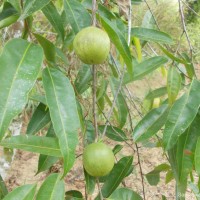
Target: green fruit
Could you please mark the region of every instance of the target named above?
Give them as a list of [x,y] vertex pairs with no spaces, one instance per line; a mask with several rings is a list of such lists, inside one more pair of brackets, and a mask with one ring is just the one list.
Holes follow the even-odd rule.
[[83,154],[83,163],[84,167],[88,174],[92,175],[90,176],[98,177],[107,175],[112,169],[114,165],[115,158],[113,153],[111,149],[106,145],[102,143],[92,143],[85,148]]
[[81,61],[87,64],[102,64],[106,59],[109,53],[110,49],[110,40],[106,32],[96,27],[91,26],[83,29],[76,35],[74,40],[73,43],[74,50],[77,55]]

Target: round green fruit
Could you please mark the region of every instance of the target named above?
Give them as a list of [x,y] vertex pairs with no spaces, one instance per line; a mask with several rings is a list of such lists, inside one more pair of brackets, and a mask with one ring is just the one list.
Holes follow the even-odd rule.
[[87,64],[102,64],[106,59],[109,53],[110,49],[110,40],[106,32],[96,27],[91,26],[81,30],[75,37],[73,44],[74,50],[77,55],[81,61]]
[[107,175],[112,169],[114,165],[115,158],[113,153],[111,149],[106,145],[102,143],[91,143],[93,144],[89,144],[84,150],[83,155],[83,165],[88,174],[95,177],[99,177]]

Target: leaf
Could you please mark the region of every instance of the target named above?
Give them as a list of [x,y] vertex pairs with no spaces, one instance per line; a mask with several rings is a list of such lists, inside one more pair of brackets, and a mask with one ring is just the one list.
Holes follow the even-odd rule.
[[94,193],[96,181],[95,177],[90,176],[85,170],[84,168],[84,173],[86,185],[86,188],[87,194],[92,195]]
[[46,95],[46,98],[49,109],[52,122],[54,130],[58,138],[61,151],[64,162],[64,170],[63,177],[70,170],[73,165],[75,158],[75,149],[78,142],[78,135],[77,131],[80,126],[79,119],[74,91],[68,78],[61,72],[57,69],[53,68],[45,68],[43,72],[43,83]]
[[19,114],[23,109],[27,102],[28,94],[33,87],[39,73],[40,68],[42,64],[43,56],[42,49],[38,46],[21,39],[13,39],[6,44],[0,57],[0,78],[1,82],[0,93],[0,140],[2,139],[9,125],[13,118]]
[[131,29],[131,35],[135,37],[137,37],[142,40],[149,41],[157,42],[160,43],[169,44],[173,44],[173,40],[169,34],[168,36],[168,34],[154,29],[139,27],[135,27]]
[[2,198],[5,197],[8,193],[8,191],[4,181],[1,175],[0,176],[0,199],[4,199]]
[[166,93],[167,95],[167,87],[162,87],[151,91],[146,95],[145,99],[152,100],[159,97],[164,96]]
[[189,184],[188,185],[192,192],[194,193],[197,200],[200,200],[200,192],[198,186],[193,183],[194,182],[189,182]]
[[64,26],[62,20],[62,19],[55,6],[53,3],[54,2],[51,2],[45,6],[42,10],[42,11],[53,27],[58,34],[61,38],[63,40],[64,40],[65,34]]
[[25,185],[18,187],[11,192],[7,194],[5,198],[2,200],[33,200],[34,198],[35,193],[36,189],[36,184],[28,184],[30,185]]
[[0,14],[0,29],[8,26],[15,22],[16,22],[19,17],[19,13],[17,11],[10,3],[6,2],[3,4],[3,8]]
[[169,61],[168,60],[168,59],[162,56],[156,56],[151,58],[150,58],[134,66],[134,73],[133,75],[127,74],[125,74],[123,83],[126,84],[136,80],[138,80],[142,78],[149,73],[153,71],[159,67]]
[[128,157],[124,157],[117,162],[117,164],[115,164],[112,170],[108,176],[105,182],[102,187],[102,194],[104,198],[108,198],[119,185],[124,178],[128,172],[131,166],[132,166],[133,158],[132,156],[126,156]]
[[150,111],[135,127],[133,131],[133,140],[136,142],[140,142],[148,139],[157,133],[162,127],[165,123],[168,115],[168,111],[169,111],[168,105],[164,104],[158,108],[156,108]]
[[[128,138],[127,138],[125,133],[120,129],[116,127],[112,126],[107,126],[106,136],[111,139],[115,141],[122,142],[128,140]],[[103,133],[105,127],[104,125],[100,125],[99,128],[100,132]]]
[[49,111],[46,105],[45,105],[41,103],[40,103],[36,109],[31,119],[30,120],[28,125],[26,134],[30,135],[34,135],[35,134],[40,130],[46,126],[50,121],[51,120],[50,118]]
[[59,147],[58,140],[54,138],[45,137],[37,136],[30,136],[21,135],[17,136],[13,136],[9,138],[7,138],[0,142],[0,146],[2,146],[8,148],[14,149],[14,148],[32,152],[37,153],[53,156],[57,157],[61,157],[61,153]]
[[22,14],[19,20],[23,20],[34,13],[35,12],[40,10],[47,5],[50,1],[51,0],[26,0],[24,4],[24,5],[23,9]]
[[143,61],[142,60],[142,49],[139,38],[135,37],[133,37],[133,43],[134,43],[137,54],[138,63],[139,62]]
[[142,197],[140,195],[128,188],[119,188],[115,190],[109,198],[106,199],[108,200],[142,200]]
[[132,57],[127,43],[124,37],[121,32],[117,29],[113,23],[106,18],[102,16],[100,16],[101,18],[101,22],[103,27],[106,31],[108,34],[111,40],[116,47],[123,59],[127,67],[128,72],[129,74],[133,74],[132,59]]
[[20,2],[17,0],[7,0],[7,2],[9,2],[19,13],[21,9],[20,6]]
[[159,183],[160,179],[160,172],[164,171],[168,171],[170,168],[171,167],[167,164],[162,164],[156,167],[155,168],[154,170],[145,175],[145,177],[146,177],[149,184],[153,186],[155,186]]
[[83,200],[83,196],[81,192],[74,190],[69,190],[71,191],[67,191],[65,194],[65,200]]
[[198,175],[200,174],[200,152],[199,154],[200,150],[200,136],[197,141],[195,152],[194,160],[195,162],[195,169]]
[[175,56],[170,52],[160,45],[158,45],[163,52],[164,53],[171,59],[179,63],[181,63],[185,65],[186,65],[190,64],[185,60],[179,58]]
[[[38,164],[38,170],[36,174],[37,174],[43,171],[48,170],[51,166],[57,162],[59,158],[57,157],[49,156],[40,154]],[[55,137],[55,132],[54,134],[53,126],[51,125],[48,130],[46,137]]]
[[91,84],[92,76],[91,67],[88,65],[84,64],[80,69],[77,76],[74,84],[76,89],[76,91],[78,94],[82,94],[84,92],[89,88]]
[[61,180],[61,178],[60,174],[54,174],[56,173],[49,175],[45,180],[41,186],[37,194],[36,200],[42,200],[46,199],[51,200],[64,200],[65,192],[64,180]]
[[[123,94],[121,93],[123,92],[119,92],[117,97],[116,100],[116,104],[118,111],[119,121],[118,119],[119,123],[120,128],[121,128],[125,125],[128,114],[128,110],[126,102]],[[110,83],[112,92],[114,97],[115,97],[116,93],[117,94],[120,83],[116,78],[112,77],[111,76]]]
[[181,86],[182,80],[180,75],[175,67],[170,67],[169,71],[168,69],[167,83],[168,99],[170,105],[172,105],[175,101],[181,88]]
[[168,150],[174,146],[177,141],[179,136],[187,129],[194,119],[198,111],[200,104],[200,82],[194,79],[191,84],[188,92],[184,95],[178,100],[177,100],[171,108],[166,122],[163,137],[163,141],[165,149]]
[[118,144],[116,145],[115,146],[112,151],[113,151],[114,155],[115,155],[122,150],[123,146]]
[[154,17],[151,12],[150,10],[147,10],[144,16],[142,23],[142,27],[145,28],[153,29],[154,28],[156,23]]
[[82,29],[86,27],[91,25],[91,18],[89,14],[82,4],[79,1],[75,0],[64,0],[64,7],[66,15],[68,19],[67,19],[71,26],[75,34],[76,34]]
[[85,121],[86,129],[85,134],[84,132],[85,140],[85,144],[89,144],[94,142],[95,140],[95,130],[93,125],[91,121]]
[[170,170],[166,173],[165,184],[167,184],[173,180],[174,178],[172,170]]
[[48,62],[49,61],[51,63],[55,63],[56,53],[55,47],[53,43],[50,42],[50,41],[38,34],[34,34],[34,35],[42,47],[44,51],[45,56]]

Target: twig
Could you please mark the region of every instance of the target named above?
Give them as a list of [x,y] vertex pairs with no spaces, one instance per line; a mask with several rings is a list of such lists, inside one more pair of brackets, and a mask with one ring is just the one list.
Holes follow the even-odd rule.
[[97,177],[96,180],[99,192],[100,196],[100,199],[103,200],[104,200],[101,189],[100,185],[99,180]]
[[[110,110],[108,114],[107,120],[105,126],[102,136],[102,138],[104,137],[109,123],[109,121],[112,115],[113,111],[114,108],[117,100],[117,98],[121,90],[122,84],[123,84],[123,80],[126,69],[126,65],[125,65],[121,75],[119,85],[117,90],[114,96],[114,99]],[[132,19],[131,21],[132,15],[132,9],[131,0],[129,0],[129,8],[128,23],[128,36],[127,40],[128,46],[130,46],[131,36],[131,31]]]
[[182,5],[181,0],[178,0],[179,6],[179,11],[181,16],[181,20],[183,28],[183,30],[186,36],[190,50],[191,60],[193,57],[193,48],[188,34],[186,26],[185,21],[183,10],[183,9]]
[[[95,135],[95,140],[97,143],[98,139],[98,130],[97,117],[96,100],[97,81],[97,77],[96,66],[94,65],[92,65],[93,81],[93,89],[92,87],[93,91],[93,117],[94,121]],[[96,0],[92,0],[92,25],[95,26],[96,26],[96,18],[97,4]]]
[[200,15],[193,9],[185,2],[182,0],[181,0],[183,4],[187,7],[189,8],[187,9],[189,9],[198,17],[200,17]]

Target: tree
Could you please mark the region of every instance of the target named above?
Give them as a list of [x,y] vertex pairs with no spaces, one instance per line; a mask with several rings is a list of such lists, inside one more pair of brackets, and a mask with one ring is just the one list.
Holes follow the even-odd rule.
[[[47,170],[60,159],[62,163],[62,172],[50,174],[44,181],[40,188],[36,189],[36,184],[20,186],[8,194],[4,183],[0,183],[1,191],[1,197],[6,200],[19,199],[80,199],[86,198],[92,194],[97,183],[99,191],[95,199],[146,199],[144,184],[144,176],[150,185],[158,185],[160,172],[167,172],[166,182],[176,179],[176,199],[184,200],[190,174],[190,187],[199,188],[193,177],[193,172],[200,173],[199,161],[200,135],[199,128],[200,84],[196,74],[193,59],[193,52],[182,15],[183,34],[187,35],[189,51],[182,52],[178,44],[174,52],[171,47],[174,43],[170,35],[160,30],[156,18],[147,1],[148,11],[144,16],[143,25],[137,27],[132,25],[132,6],[142,4],[142,1],[136,0],[128,1],[128,16],[122,17],[115,1],[75,0],[54,1],[46,0],[25,1],[5,0],[2,5],[0,16],[0,28],[4,29],[16,23],[23,22],[23,32],[19,38],[10,38],[2,48],[0,59],[0,145],[7,148],[24,150],[40,154],[38,165],[38,173]],[[75,160],[80,158],[76,154],[76,147],[81,144],[84,149],[87,145],[100,141],[106,143],[109,138],[115,146],[112,150],[116,158],[114,166],[109,174],[103,177],[93,177],[84,170],[86,189],[86,197],[79,191],[65,191],[63,179],[73,167]],[[101,28],[109,37],[112,43],[108,58],[102,65],[95,65],[92,57],[92,65],[82,63],[73,51],[73,42],[76,35],[82,30],[92,25]],[[144,97],[143,114],[130,91],[128,85],[133,82],[143,78],[160,67],[167,76],[167,85],[151,91]],[[151,139],[155,140],[162,149],[168,163],[162,163],[152,171],[144,175],[140,159],[139,145]],[[26,135],[22,135],[7,137],[7,130],[13,119],[24,110],[28,100],[34,101],[37,106],[28,125]],[[143,191],[140,195],[135,191],[122,186],[123,180],[132,173],[134,167],[139,166]],[[131,147],[132,151],[129,156],[120,156],[119,152],[126,146]],[[133,107],[141,118],[135,126],[133,123]],[[41,30],[45,23],[51,25],[51,30]],[[138,166],[133,165],[133,156],[138,158]],[[43,130],[44,136],[36,135],[39,130]],[[72,55],[75,61],[72,66],[69,61]],[[151,53],[145,51],[146,45],[153,51]],[[36,24],[37,18],[41,18],[40,25]],[[180,14],[182,14],[181,4],[179,0]],[[83,45],[77,43],[76,48]],[[161,53],[157,56],[156,50]],[[153,50],[152,44],[157,48]],[[196,192],[197,198],[200,193]],[[40,90],[35,89],[40,86]]]

